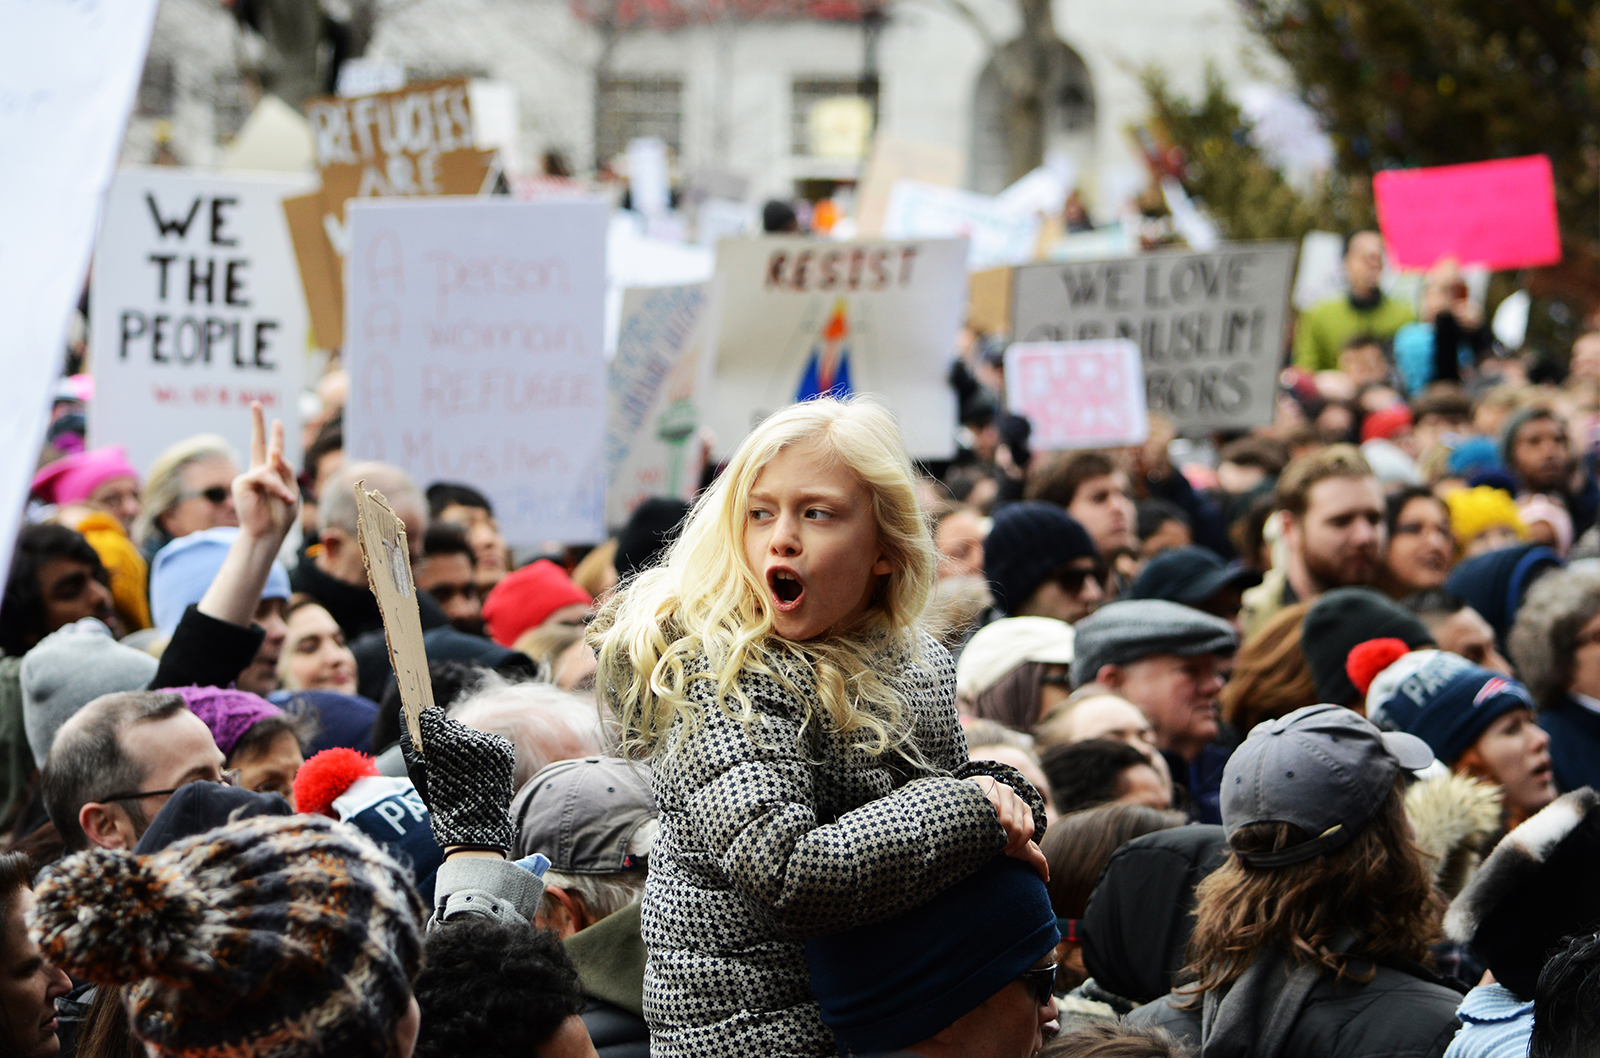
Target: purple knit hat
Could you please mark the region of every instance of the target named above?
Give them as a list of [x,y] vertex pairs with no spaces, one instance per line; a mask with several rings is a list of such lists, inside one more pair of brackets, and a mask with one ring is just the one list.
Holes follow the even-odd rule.
[[239,690],[210,687],[190,686],[170,690],[183,698],[189,709],[204,722],[211,731],[217,745],[225,757],[229,757],[240,738],[257,723],[270,717],[287,715],[284,711],[257,695]]

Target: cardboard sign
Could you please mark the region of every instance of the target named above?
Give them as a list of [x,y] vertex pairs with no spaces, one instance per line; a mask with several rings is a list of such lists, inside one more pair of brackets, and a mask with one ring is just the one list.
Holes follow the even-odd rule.
[[971,273],[969,277],[969,299],[966,322],[975,329],[990,335],[1009,333],[1011,321],[1010,305],[1013,268],[1002,267]]
[[1015,270],[1012,290],[1013,338],[1024,343],[1124,338],[1137,342],[1143,358],[1147,409],[1167,415],[1180,432],[1254,427],[1271,421],[1277,377],[1284,355],[1288,302],[1296,257],[1293,243],[1228,244],[1211,253],[1156,253],[1133,258],[1025,266]]
[[607,421],[607,522],[611,527],[621,526],[639,503],[656,496],[693,499],[700,475],[698,431],[704,417],[702,403],[709,390],[714,324],[711,283],[693,285],[627,289],[623,294],[617,350],[610,364]]
[[344,420],[349,459],[374,459],[402,466],[424,486],[441,480],[470,484],[488,495],[507,540],[519,545],[600,540],[604,529],[606,367],[602,353],[607,205],[596,201],[515,202],[506,198],[356,201],[350,207],[351,237],[345,355],[352,382]]
[[1459,265],[1505,270],[1559,263],[1562,257],[1551,164],[1547,155],[1421,169],[1384,171],[1374,175],[1373,188],[1379,223],[1390,256],[1401,268],[1426,269],[1445,258],[1454,258]]
[[861,238],[875,239],[883,236],[883,223],[893,185],[899,180],[914,180],[926,185],[953,187],[961,181],[965,166],[962,154],[954,149],[900,138],[880,133],[875,137],[873,148],[861,185],[857,210],[858,232]]
[[496,174],[495,152],[476,148],[467,81],[458,78],[412,85],[399,90],[354,97],[331,97],[309,100],[306,105],[322,187],[311,201],[284,203],[302,267],[306,300],[312,307],[316,342],[321,348],[334,349],[343,346],[343,260],[348,243],[344,205],[352,198],[483,194],[492,187]]
[[5,364],[5,384],[0,389],[0,572],[7,570],[25,495],[36,468],[54,382],[61,366],[68,321],[82,291],[102,195],[117,158],[154,23],[156,0],[120,0],[114,3],[40,3],[33,0],[0,0],[0,141],[8,145],[12,164],[0,166],[0,320],[0,364]]
[[786,237],[722,241],[717,251],[717,276],[722,301],[718,326],[716,378],[709,415],[720,454],[731,453],[755,422],[791,403],[823,394],[871,393],[882,399],[898,418],[909,454],[914,458],[949,458],[953,449],[954,395],[945,379],[966,297],[966,239],[830,242]]
[[258,399],[268,416],[284,420],[287,436],[286,458],[299,464],[298,397],[303,386],[308,319],[281,206],[283,196],[304,189],[312,180],[306,176],[240,176],[154,168],[121,170],[112,182],[94,262],[91,304],[91,337],[97,396],[88,409],[91,444],[124,443],[135,467],[148,468],[163,449],[194,434],[219,433],[241,452],[249,451],[250,416],[240,413]]
[[1129,339],[1011,344],[1005,354],[1008,405],[1012,411],[1029,419],[1032,428],[1030,443],[1035,449],[1047,451],[1142,444],[1149,436],[1141,355],[1138,345]]
[[964,236],[969,239],[968,269],[977,270],[1032,261],[1037,255],[1041,219],[1033,212],[1006,209],[993,198],[967,191],[899,180],[891,191],[883,226],[884,237],[895,239]]
[[423,751],[420,720],[421,710],[434,705],[428,666],[411,568],[406,530],[379,492],[365,490],[362,480],[353,485],[357,501],[358,537],[368,581],[379,607],[387,645],[413,747],[419,754]]

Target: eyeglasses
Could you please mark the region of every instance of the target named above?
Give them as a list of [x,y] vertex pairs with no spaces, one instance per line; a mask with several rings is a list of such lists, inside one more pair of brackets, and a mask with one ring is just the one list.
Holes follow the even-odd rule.
[[228,487],[218,485],[195,491],[185,491],[180,496],[180,501],[195,498],[202,498],[214,506],[219,506],[228,500],[231,496],[231,492]]
[[1052,1002],[1057,970],[1053,964],[1047,967],[1031,969],[1020,975],[1018,979],[1023,982],[1037,1004],[1044,1005]]
[[117,793],[97,798],[97,803],[109,803],[124,800],[142,799],[150,797],[171,796],[184,786],[190,785],[194,782],[205,782],[214,781],[223,786],[238,786],[241,773],[237,770],[226,770],[221,773],[221,777],[216,780],[194,780],[179,787],[160,790]]

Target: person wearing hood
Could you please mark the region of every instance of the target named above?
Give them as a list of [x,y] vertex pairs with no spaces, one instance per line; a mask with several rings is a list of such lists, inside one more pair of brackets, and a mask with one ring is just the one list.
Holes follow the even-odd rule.
[[1440,902],[1403,810],[1405,773],[1431,765],[1434,756],[1424,741],[1400,732],[1384,732],[1343,706],[1317,705],[1258,726],[1233,755],[1224,771],[1221,805],[1228,860],[1200,885],[1186,971],[1192,983],[1128,1015],[1130,1024],[1163,1026],[1197,1049],[1201,1058],[1359,1058],[1396,1055],[1440,1056],[1459,1026],[1454,1013],[1461,996],[1421,966],[1436,933]]
[[1556,783],[1564,791],[1586,786],[1600,787],[1600,575],[1589,572],[1563,571],[1543,579],[1529,594],[1509,637],[1508,653],[1539,708],[1539,723],[1551,736],[1550,750]]
[[1088,1004],[1098,1004],[1120,1016],[1169,994],[1183,965],[1192,928],[1197,885],[1226,861],[1226,843],[1222,826],[1201,824],[1155,831],[1129,840],[1112,854],[1088,899],[1085,912],[1073,930],[1081,947],[1081,961],[1088,978],[1068,996],[1064,1008],[1080,1007],[1087,1021],[1096,1013]]
[[1490,782],[1503,791],[1507,825],[1514,827],[1550,803],[1557,795],[1551,764],[1549,735],[1535,723],[1534,700],[1521,683],[1471,663],[1457,655],[1439,650],[1412,650],[1398,639],[1374,639],[1359,645],[1350,652],[1347,668],[1355,687],[1365,692],[1366,714],[1380,729],[1405,731],[1426,741],[1436,758],[1452,771]]
[[1537,544],[1527,544],[1497,550],[1465,560],[1453,569],[1444,586],[1446,591],[1462,599],[1487,620],[1495,632],[1497,643],[1504,653],[1509,635],[1523,601],[1538,579],[1563,565],[1559,555],[1553,549]]

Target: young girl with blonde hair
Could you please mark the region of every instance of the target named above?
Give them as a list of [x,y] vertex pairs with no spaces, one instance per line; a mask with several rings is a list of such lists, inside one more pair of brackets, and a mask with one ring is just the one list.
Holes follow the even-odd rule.
[[623,586],[591,625],[590,641],[599,651],[598,687],[618,716],[628,752],[651,763],[662,828],[651,857],[641,928],[649,950],[644,1001],[654,1056],[830,1056],[837,1052],[808,985],[802,940],[896,915],[963,877],[1003,850],[1045,869],[1033,837],[1044,834],[1043,802],[1019,774],[993,762],[970,763],[954,705],[954,666],[947,652],[917,626],[933,584],[935,561],[929,531],[916,502],[912,472],[893,419],[880,405],[861,399],[806,401],[768,418],[745,440],[716,484],[702,496],[663,564]]

